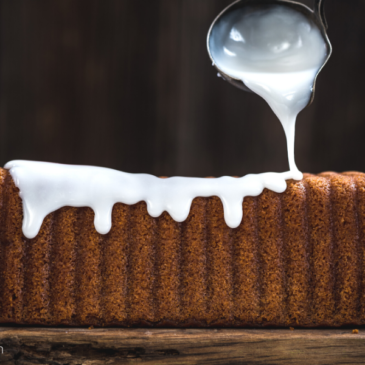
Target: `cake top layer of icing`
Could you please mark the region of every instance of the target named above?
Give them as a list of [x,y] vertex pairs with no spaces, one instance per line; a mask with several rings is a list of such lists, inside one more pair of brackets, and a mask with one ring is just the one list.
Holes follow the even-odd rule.
[[64,206],[81,207],[85,206],[93,209],[95,213],[94,225],[97,231],[102,234],[108,233],[112,224],[112,209],[115,203],[134,204],[141,201],[145,201],[150,215],[157,218],[166,210],[173,219],[179,222],[183,221],[188,217],[192,201],[197,197],[219,196],[223,204],[225,220],[228,226],[235,229],[242,221],[242,203],[245,196],[257,196],[266,188],[279,193],[286,191],[286,179],[302,179],[302,174],[298,172],[251,174],[240,178],[224,177],[208,179],[204,178],[174,177],[164,179],[146,174],[132,174],[101,167],[68,165],[43,162],[17,160],[6,163],[5,168],[9,169],[15,183],[19,189],[23,204],[24,217],[23,222],[23,233],[28,238],[34,238],[38,233],[44,219],[48,214]]

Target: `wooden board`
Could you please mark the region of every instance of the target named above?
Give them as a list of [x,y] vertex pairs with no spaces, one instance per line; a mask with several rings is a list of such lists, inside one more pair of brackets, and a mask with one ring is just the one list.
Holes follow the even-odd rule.
[[326,364],[363,364],[365,360],[365,330],[360,330],[358,334],[354,334],[351,329],[335,330],[257,330],[223,329],[219,330],[181,329],[73,329],[18,328],[3,327],[0,331],[0,344],[3,348],[3,355],[0,347],[0,364],[67,364],[71,365],[82,364],[130,364],[137,363],[160,364]]

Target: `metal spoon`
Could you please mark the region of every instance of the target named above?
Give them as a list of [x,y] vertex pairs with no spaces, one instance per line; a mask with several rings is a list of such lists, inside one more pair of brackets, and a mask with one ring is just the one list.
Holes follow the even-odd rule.
[[327,24],[324,13],[324,0],[314,0],[314,11],[305,5],[291,0],[238,0],[233,3],[223,10],[214,20],[208,32],[207,41],[207,47],[209,55],[214,67],[218,70],[219,75],[225,80],[242,90],[252,92],[242,81],[231,76],[223,72],[214,62],[214,56],[211,47],[211,43],[213,36],[213,30],[217,23],[225,17],[229,13],[235,11],[239,11],[248,6],[251,8],[259,8],[266,5],[281,5],[289,7],[300,12],[318,27],[324,39],[327,49],[327,56],[322,66],[318,71],[314,80],[311,97],[308,105],[312,103],[314,97],[316,80],[318,75],[328,60],[332,52],[332,47],[326,32]]

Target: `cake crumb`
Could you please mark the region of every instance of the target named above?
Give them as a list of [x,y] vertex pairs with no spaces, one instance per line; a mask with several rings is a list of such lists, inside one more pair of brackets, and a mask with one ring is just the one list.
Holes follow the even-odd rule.
[[288,328],[291,330],[289,331],[294,331],[294,328],[292,327]]
[[91,326],[87,329],[91,330],[94,329],[94,326]]
[[359,332],[359,330],[357,329],[355,329],[351,332],[354,334],[358,334]]

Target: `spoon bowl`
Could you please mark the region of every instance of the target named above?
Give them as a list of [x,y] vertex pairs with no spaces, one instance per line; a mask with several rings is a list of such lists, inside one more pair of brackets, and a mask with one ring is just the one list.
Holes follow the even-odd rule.
[[318,75],[328,60],[332,52],[332,47],[327,35],[327,23],[324,14],[324,0],[314,0],[314,11],[305,5],[291,0],[238,0],[227,7],[219,14],[213,22],[209,30],[207,38],[207,49],[214,66],[222,78],[242,90],[252,92],[242,81],[222,70],[218,65],[216,61],[217,57],[217,47],[222,47],[220,36],[223,27],[230,29],[230,23],[235,16],[249,12],[261,10],[265,7],[278,5],[283,6],[300,13],[312,24],[316,26],[322,35],[326,49],[326,56],[321,66],[318,70],[315,76],[308,105],[312,103],[314,97],[316,80]]

